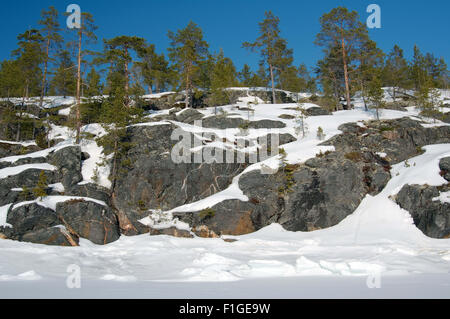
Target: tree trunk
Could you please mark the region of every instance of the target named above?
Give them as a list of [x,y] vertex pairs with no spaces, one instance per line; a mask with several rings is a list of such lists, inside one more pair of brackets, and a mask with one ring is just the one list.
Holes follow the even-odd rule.
[[274,77],[273,67],[270,63],[269,65],[271,78],[272,88],[272,94],[273,104],[276,104],[276,96],[275,92]]
[[76,111],[76,123],[77,127],[76,144],[80,144],[81,128],[81,113],[80,109],[81,99],[81,64],[82,42],[82,31],[81,27],[79,31],[78,52],[78,58],[77,79],[77,94],[76,98],[77,102]]
[[49,55],[50,39],[47,39],[46,52],[46,57],[44,65],[44,71],[42,84],[42,88],[41,93],[39,106],[42,108],[43,104],[44,94],[45,96],[46,81],[48,66]]
[[364,86],[361,81],[361,93],[365,109],[365,111],[368,111],[367,102],[366,104],[365,93]]
[[186,92],[185,103],[185,107],[188,108],[190,107],[190,75],[189,77],[190,71],[190,63],[189,65],[186,74]]
[[351,109],[352,108],[351,103],[350,93],[349,82],[348,69],[346,53],[344,38],[342,38],[341,41],[343,58],[344,72],[345,81],[346,93],[347,109]]
[[125,54],[126,58],[125,65],[125,94],[128,99],[129,85],[129,68],[127,60],[128,58],[128,48],[125,47]]

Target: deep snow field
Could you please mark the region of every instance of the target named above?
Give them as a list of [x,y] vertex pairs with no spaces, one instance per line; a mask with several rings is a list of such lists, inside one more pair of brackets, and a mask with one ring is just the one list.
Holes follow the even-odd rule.
[[[122,236],[117,242],[104,246],[98,246],[86,240],[80,239],[80,247],[55,247],[0,240],[0,298],[248,298],[450,298],[450,239],[430,239],[414,226],[411,216],[388,197],[397,194],[404,184],[444,185],[446,181],[439,174],[438,162],[441,158],[450,156],[450,144],[424,146],[425,153],[408,160],[409,165],[402,163],[394,165],[391,171],[392,179],[380,194],[366,197],[355,212],[335,227],[308,233],[285,231],[280,225],[274,224],[252,234],[241,236],[225,236],[238,241],[226,242],[222,239],[189,239],[143,235],[132,237]],[[303,138],[295,133],[296,120],[282,120],[277,117],[282,114],[296,115],[295,104],[264,104],[260,100],[249,120],[269,119],[283,121],[288,126],[278,131],[296,136],[298,140],[284,146],[289,163],[301,163],[321,152],[334,149],[317,145],[322,142],[316,138],[317,127],[322,127],[327,139],[341,132],[337,129],[342,123],[367,121],[375,118],[374,111],[365,111],[361,102],[357,102],[354,110],[336,112],[332,115],[310,117],[306,119],[310,134]],[[198,202],[183,206],[162,214],[170,218],[171,213],[204,209],[226,199],[235,198],[249,200],[238,188],[238,175],[228,189]],[[95,168],[102,158],[102,149],[93,141],[84,141],[82,148],[92,156],[83,165],[84,182],[91,181]],[[81,289],[69,289],[66,284],[69,265],[78,265],[81,271]],[[381,109],[381,119],[391,119],[409,116],[417,120],[418,110],[410,106],[407,112]],[[73,144],[72,133],[68,129],[54,126],[51,135],[67,138],[55,148]],[[237,110],[234,106],[224,106],[223,110],[247,119],[249,112]],[[102,167],[99,183],[108,187],[108,168]],[[181,123],[173,122],[186,130],[199,133],[205,129]],[[83,130],[99,135],[105,132],[97,125],[90,125]],[[279,163],[279,156],[265,160],[264,164],[275,169]],[[6,222],[6,207],[0,207],[0,226]],[[241,98],[240,106],[246,106],[255,97]],[[436,200],[450,201],[450,194],[442,193]],[[261,162],[248,167],[242,174],[261,167]],[[427,126],[448,124],[428,119]],[[199,110],[206,115],[214,114],[214,108]],[[249,135],[259,135],[258,130],[250,130]],[[59,199],[48,198],[47,205]],[[185,227],[181,222],[173,224]],[[314,106],[306,103],[303,107]]]

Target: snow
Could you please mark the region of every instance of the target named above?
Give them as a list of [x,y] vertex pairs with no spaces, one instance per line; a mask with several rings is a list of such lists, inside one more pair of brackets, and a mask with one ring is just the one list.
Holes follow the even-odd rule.
[[450,203],[450,191],[446,191],[448,192],[440,192],[440,195],[437,197],[433,198],[433,201],[441,201],[443,203]]
[[11,227],[11,225],[6,222],[7,220],[7,215],[8,211],[12,204],[8,204],[0,207],[0,227]]
[[86,197],[66,196],[49,196],[36,200],[23,202],[13,205],[12,210],[16,209],[20,207],[25,206],[32,204],[36,204],[43,207],[48,208],[54,211],[56,211],[56,207],[58,203],[62,203],[64,202],[76,200],[93,202],[103,206],[107,206],[105,202],[98,200]]
[[71,111],[71,107],[67,107],[69,108],[65,108],[58,111],[58,115],[67,116],[69,116]]
[[0,170],[0,179],[3,179],[12,176],[17,175],[29,169],[33,169],[42,170],[52,171],[56,170],[56,167],[52,165],[45,163],[41,163],[43,164],[30,164],[13,167],[9,167],[1,169]]
[[165,96],[172,95],[172,94],[176,94],[176,92],[164,92],[162,93],[151,94],[143,95],[142,98],[145,99],[159,99]]
[[35,141],[23,142],[17,142],[2,140],[0,140],[0,143],[15,145],[21,145],[25,147],[34,146],[36,146],[36,142]]
[[73,146],[73,144],[61,143],[63,144],[58,144],[57,146],[53,147],[40,151],[23,155],[13,156],[2,158],[1,157],[0,162],[5,162],[14,163],[18,161],[19,160],[27,158],[38,158],[42,157],[44,158],[48,156],[50,154],[70,146]]
[[[213,239],[196,238],[192,239],[142,235],[133,237],[122,236],[117,242],[104,246],[98,246],[84,239],[80,239],[80,247],[56,247],[0,240],[0,297],[115,298],[253,298],[391,298],[450,298],[450,239],[431,239],[414,226],[410,213],[398,207],[393,198],[405,184],[413,184],[438,186],[447,183],[439,174],[439,160],[450,155],[450,144],[423,146],[425,153],[391,167],[392,178],[381,193],[375,196],[367,195],[353,214],[334,227],[312,232],[288,232],[276,223],[251,234]],[[304,137],[296,134],[296,120],[278,119],[281,114],[297,115],[296,104],[260,104],[252,106],[256,111],[250,115],[252,121],[266,119],[279,120],[287,125],[276,132],[293,134],[298,140],[284,146],[289,164],[301,163],[321,152],[334,151],[333,147],[319,146],[322,142],[316,136],[317,128],[321,126],[328,139],[342,132],[337,129],[341,124],[353,122],[363,127],[364,122],[376,118],[373,111],[365,112],[361,101],[357,101],[355,110],[334,112],[333,115],[310,117],[305,120],[310,132]],[[251,165],[242,173],[234,178],[232,184],[225,190],[202,200],[182,206],[168,212],[158,211],[140,221],[155,228],[172,227],[188,229],[187,225],[172,219],[171,213],[202,210],[228,199],[249,200],[239,188],[239,178],[250,171],[259,170],[265,166],[278,169],[280,162],[279,155],[260,163]],[[91,182],[95,170],[103,159],[102,150],[93,140],[85,140],[81,146],[92,158],[83,162],[83,183]],[[82,289],[67,289],[65,285],[69,265],[77,265],[81,268]],[[382,110],[381,119],[391,119],[418,116],[418,111],[412,106],[405,111]],[[52,136],[67,140],[56,147],[73,144],[73,131],[63,127],[52,126]],[[62,196],[51,196],[35,203],[54,209],[58,202],[81,198]],[[197,135],[213,130],[175,122],[169,122]],[[221,107],[226,112],[247,120],[248,112],[239,110],[233,105]],[[100,125],[90,125],[82,129],[97,136],[105,133]],[[382,289],[369,289],[367,281],[375,276],[380,278]],[[10,204],[0,208],[0,225],[5,225]],[[264,134],[263,130],[249,130],[247,138],[253,139]],[[448,201],[449,192],[442,192],[435,200]],[[214,115],[214,108],[199,110],[206,116]],[[99,174],[106,184],[109,168]],[[250,99],[244,98],[236,105],[245,107]],[[141,123],[141,125],[162,125],[168,122]],[[214,130],[220,136],[226,135],[225,130]],[[239,130],[230,130],[234,139]],[[16,173],[24,167],[10,168]],[[225,242],[224,238],[237,240],[231,243]],[[313,107],[309,103],[301,107]],[[7,174],[4,168],[0,174]]]

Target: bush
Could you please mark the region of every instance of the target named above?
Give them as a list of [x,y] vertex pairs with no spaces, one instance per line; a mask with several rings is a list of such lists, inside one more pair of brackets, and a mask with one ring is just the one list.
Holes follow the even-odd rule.
[[45,197],[48,195],[47,192],[48,187],[47,180],[47,176],[46,176],[44,171],[41,171],[37,185],[33,188],[32,192],[35,197],[38,198]]
[[317,137],[319,140],[323,140],[325,137],[325,135],[323,130],[320,126],[317,131]]
[[354,162],[358,162],[362,160],[362,155],[360,153],[356,152],[345,153],[345,158]]
[[208,208],[203,210],[199,213],[199,216],[202,221],[203,220],[209,219],[214,217],[215,215],[215,210],[211,209],[213,208]]

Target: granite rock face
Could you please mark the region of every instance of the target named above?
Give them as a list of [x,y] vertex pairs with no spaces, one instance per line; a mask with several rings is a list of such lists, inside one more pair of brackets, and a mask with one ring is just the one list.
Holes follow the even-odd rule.
[[405,185],[398,194],[395,201],[404,209],[410,213],[414,221],[414,224],[426,235],[433,238],[450,238],[450,203],[440,201],[438,198],[441,192],[446,192],[450,191],[450,187],[447,185],[443,187],[436,187],[425,185]]

